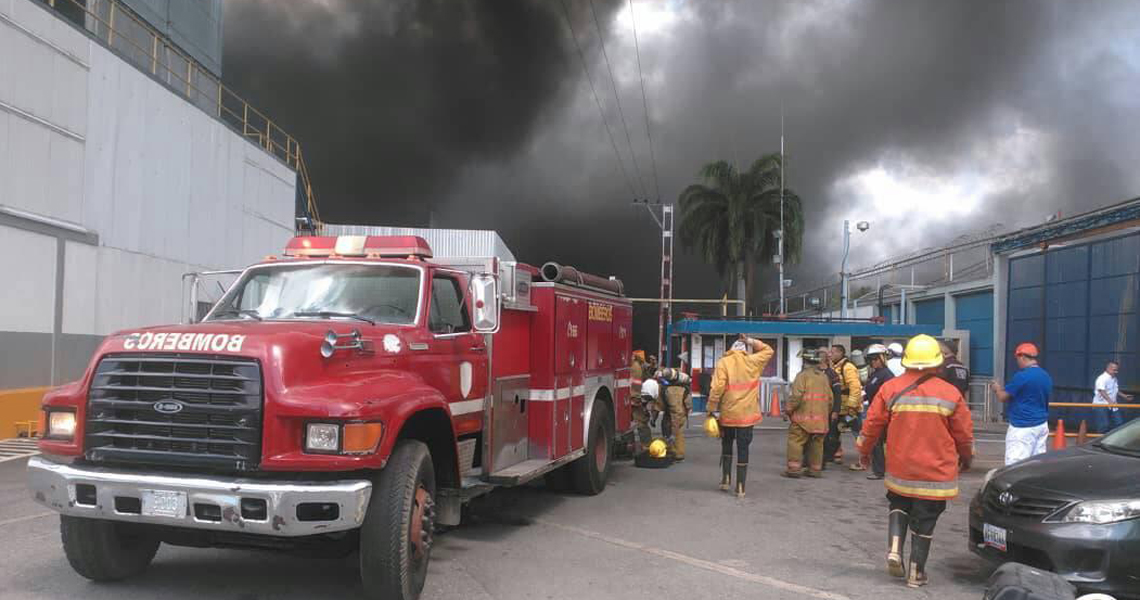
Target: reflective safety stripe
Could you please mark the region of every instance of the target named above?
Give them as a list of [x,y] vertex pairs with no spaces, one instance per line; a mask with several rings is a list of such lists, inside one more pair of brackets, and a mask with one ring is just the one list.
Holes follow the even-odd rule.
[[619,388],[630,386],[632,380],[628,379],[620,379],[616,381],[616,386]]
[[586,386],[582,385],[572,387],[572,396],[576,397],[579,396],[583,396],[585,393],[585,387]]
[[805,415],[793,414],[792,419],[796,422],[827,422],[829,417],[822,415]]
[[458,416],[478,412],[483,410],[485,403],[483,398],[478,399],[458,402],[456,402],[449,404],[450,409],[453,416]]
[[958,407],[956,402],[935,397],[919,396],[904,396],[896,401],[891,412],[929,412],[936,413],[946,416],[952,415]]
[[726,391],[747,391],[759,388],[759,380],[740,383],[731,383],[726,386]]
[[888,474],[885,477],[885,483],[889,490],[905,495],[938,498],[949,498],[956,497],[959,493],[957,481],[945,481],[941,482],[929,481],[904,480]]

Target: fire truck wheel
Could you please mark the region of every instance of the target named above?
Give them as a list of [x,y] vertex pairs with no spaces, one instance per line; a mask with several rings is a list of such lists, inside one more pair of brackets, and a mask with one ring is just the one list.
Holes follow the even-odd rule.
[[367,514],[360,532],[360,562],[361,576],[366,597],[380,600],[413,600],[419,597],[425,583],[432,546],[435,516],[434,502],[435,474],[428,447],[418,440],[404,440],[397,444],[386,467],[378,475],[372,493]]
[[161,542],[142,525],[61,515],[60,530],[65,554],[72,568],[82,576],[95,581],[118,581],[140,573],[146,569],[152,561]]
[[570,465],[575,492],[586,495],[595,495],[601,493],[606,485],[612,462],[612,451],[614,435],[614,423],[604,404],[600,404],[592,411],[585,455]]

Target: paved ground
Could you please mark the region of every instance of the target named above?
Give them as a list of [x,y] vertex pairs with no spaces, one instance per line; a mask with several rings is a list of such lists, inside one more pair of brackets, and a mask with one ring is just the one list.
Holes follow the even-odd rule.
[[0,462],[4,462],[22,459],[38,453],[36,445],[38,440],[31,438],[12,438],[10,439],[0,440]]
[[[966,499],[978,489],[983,475],[980,469],[963,477],[964,497],[953,503],[939,525],[932,554],[931,585],[922,591],[909,590],[884,572],[886,506],[882,482],[866,481],[861,473],[829,469],[826,480],[787,480],[780,477],[784,438],[778,430],[757,432],[747,499],[740,501],[717,490],[719,447],[716,441],[700,438],[690,440],[690,459],[667,470],[644,470],[620,462],[606,491],[597,498],[558,494],[536,487],[495,492],[476,508],[470,523],[439,537],[424,599],[620,599],[687,600],[695,598],[756,598],[842,600],[938,597],[947,600],[979,600],[991,568],[967,552]],[[356,597],[359,592],[355,560],[307,560],[273,553],[163,547],[151,569],[140,578],[114,585],[88,583],[69,568],[58,543],[58,518],[30,500],[24,488],[24,460],[0,465],[0,598],[26,599],[256,599]]]

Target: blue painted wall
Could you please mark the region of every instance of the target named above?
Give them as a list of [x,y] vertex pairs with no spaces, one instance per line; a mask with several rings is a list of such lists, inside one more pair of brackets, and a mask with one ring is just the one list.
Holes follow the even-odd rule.
[[972,374],[977,375],[989,376],[993,374],[993,291],[987,291],[956,296],[955,328],[970,331],[969,366]]
[[[1007,332],[1007,373],[1011,376],[1017,370],[1011,354],[1018,343],[1028,341],[1039,344],[1042,364],[1052,375],[1055,385],[1054,401],[1087,402],[1091,400],[1095,378],[1102,372],[1106,361],[1113,358],[1121,363],[1119,378],[1122,390],[1133,392],[1140,390],[1140,342],[1138,338],[1138,306],[1140,302],[1140,233],[1111,239],[1049,250],[1043,253],[1010,260]],[[1088,409],[1059,412],[1071,426],[1092,414]]]
[[914,320],[916,324],[933,325],[943,329],[945,321],[945,305],[943,296],[935,299],[925,300],[914,303],[915,316]]

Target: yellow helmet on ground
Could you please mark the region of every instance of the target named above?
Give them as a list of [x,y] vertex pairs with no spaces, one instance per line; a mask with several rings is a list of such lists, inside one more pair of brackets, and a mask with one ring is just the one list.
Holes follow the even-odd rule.
[[719,424],[716,418],[708,416],[704,423],[704,430],[707,436],[711,438],[720,438]]
[[907,343],[901,363],[904,367],[914,369],[924,369],[938,367],[943,363],[943,357],[940,345],[936,339],[928,335],[920,334],[910,339]]
[[649,455],[654,458],[663,458],[666,456],[668,447],[666,442],[661,439],[655,439],[649,444],[648,451]]

